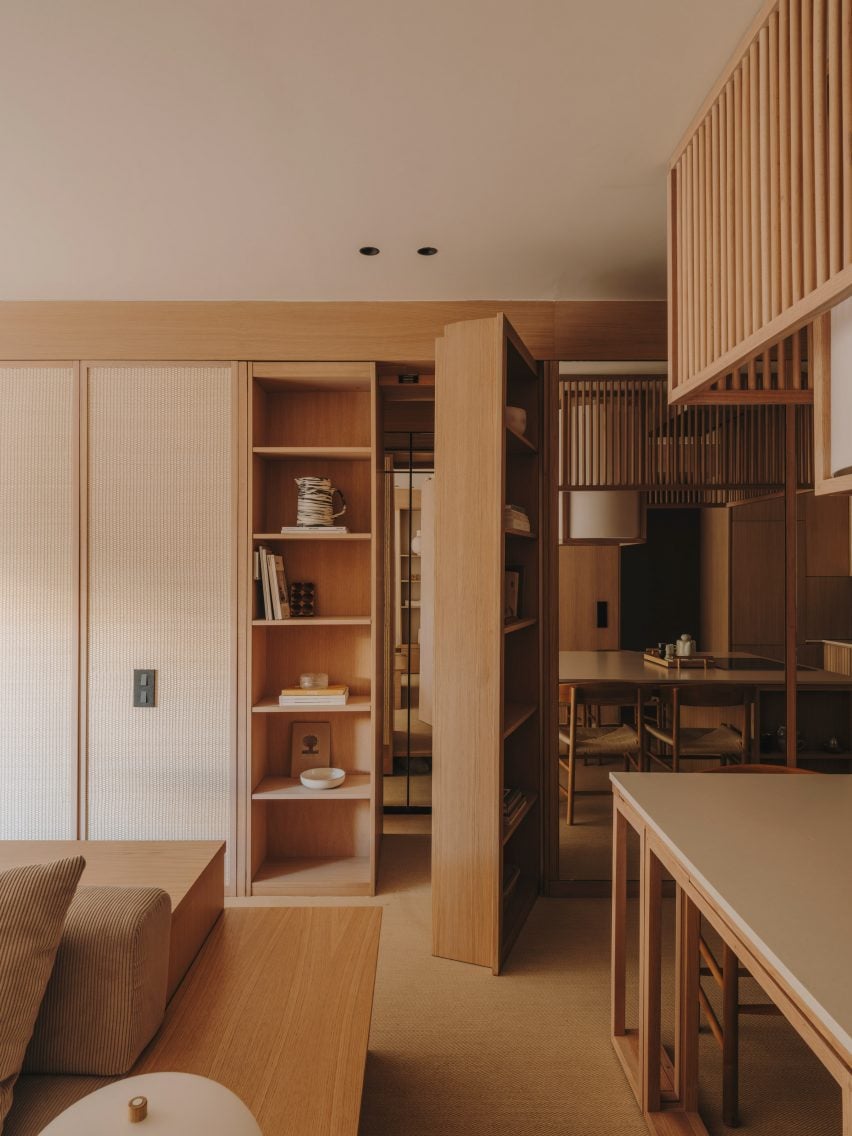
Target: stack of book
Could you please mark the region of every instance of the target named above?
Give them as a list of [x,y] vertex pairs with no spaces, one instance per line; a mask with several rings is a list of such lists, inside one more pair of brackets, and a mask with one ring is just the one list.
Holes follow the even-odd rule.
[[274,554],[260,545],[254,553],[254,578],[258,592],[258,611],[263,613],[264,620],[279,620],[291,618],[288,587],[283,557],[279,554]]
[[526,804],[527,798],[524,792],[519,789],[504,789],[503,794],[503,823],[504,831],[509,830],[522,812]]
[[336,707],[346,705],[349,697],[349,688],[345,685],[332,685],[322,688],[312,688],[292,687],[282,689],[278,701],[280,706],[290,706],[295,708],[312,707]]
[[528,533],[532,531],[529,517],[526,511],[522,506],[507,504],[504,508],[504,523],[506,530],[511,531]]

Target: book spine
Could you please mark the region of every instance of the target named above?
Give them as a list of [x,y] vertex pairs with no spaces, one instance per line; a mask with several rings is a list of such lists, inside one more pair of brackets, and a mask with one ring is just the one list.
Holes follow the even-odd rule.
[[270,586],[267,563],[267,554],[266,549],[261,546],[259,550],[259,557],[263,602],[263,618],[267,620],[272,620],[272,613]]
[[266,553],[267,565],[267,571],[269,580],[272,615],[273,620],[282,620],[282,609],[274,555],[270,552]]

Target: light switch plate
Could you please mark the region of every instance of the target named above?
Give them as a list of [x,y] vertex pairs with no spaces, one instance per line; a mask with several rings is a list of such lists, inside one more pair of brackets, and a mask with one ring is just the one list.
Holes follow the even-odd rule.
[[134,669],[133,686],[133,707],[146,708],[155,707],[156,687],[156,671],[149,669]]

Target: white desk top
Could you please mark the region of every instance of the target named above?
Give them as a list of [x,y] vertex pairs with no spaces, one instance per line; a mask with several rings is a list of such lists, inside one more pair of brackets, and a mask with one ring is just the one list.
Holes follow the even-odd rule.
[[833,1042],[848,1064],[852,1065],[852,836],[852,775],[813,776],[732,776],[692,773],[682,774],[612,773],[611,780],[703,892],[719,908],[760,958],[770,965]]
[[[639,685],[657,685],[713,682],[718,684],[761,687],[784,687],[784,670],[724,670],[716,668],[669,669],[644,661],[641,651],[560,651],[558,673],[560,682],[624,682]],[[836,673],[815,669],[797,671],[797,685],[801,687],[829,687],[852,688],[852,678]],[[745,658],[752,657],[743,652],[729,652],[725,657]]]

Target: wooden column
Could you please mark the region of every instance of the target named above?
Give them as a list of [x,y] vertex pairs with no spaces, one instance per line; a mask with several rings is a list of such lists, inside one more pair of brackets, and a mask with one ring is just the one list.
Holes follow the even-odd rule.
[[797,763],[797,566],[796,560],[797,544],[797,481],[796,458],[796,407],[787,403],[785,410],[785,678],[787,747],[786,752],[786,765],[795,767]]

